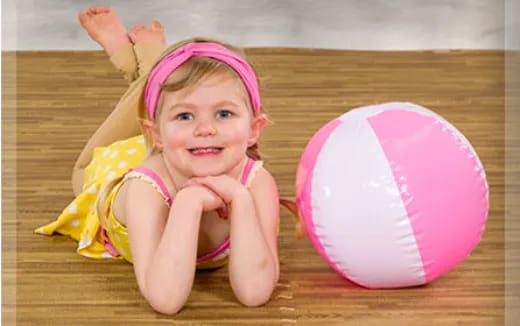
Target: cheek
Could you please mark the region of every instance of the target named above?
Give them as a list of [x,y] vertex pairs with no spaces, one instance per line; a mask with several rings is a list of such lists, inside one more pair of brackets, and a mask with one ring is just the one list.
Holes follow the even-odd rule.
[[168,128],[166,132],[163,135],[163,141],[168,148],[171,148],[184,147],[187,141],[187,132],[182,130],[182,128]]
[[234,143],[247,143],[250,133],[250,129],[246,126],[236,126],[234,127],[225,129],[226,134],[226,138],[233,142]]

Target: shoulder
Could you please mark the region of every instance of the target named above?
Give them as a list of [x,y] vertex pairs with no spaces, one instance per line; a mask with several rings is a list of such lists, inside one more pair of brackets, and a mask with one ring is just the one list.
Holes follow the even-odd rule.
[[148,159],[138,167],[128,172],[123,178],[121,187],[118,193],[118,200],[123,202],[127,212],[135,207],[155,207],[168,206],[168,202],[170,198],[167,187],[165,188],[162,181],[163,176]]
[[144,205],[146,206],[159,204],[161,202],[167,205],[170,199],[169,194],[162,183],[162,182],[156,174],[143,173],[139,171],[135,172],[133,170],[123,181],[122,190],[124,190],[125,196],[130,202],[136,202],[140,205]]
[[164,198],[150,182],[144,179],[138,178],[130,178],[122,181],[122,184],[114,200],[114,213],[123,224],[126,224],[132,217],[145,215],[151,215],[162,216],[167,212],[168,208]]
[[278,202],[279,198],[278,193],[278,189],[275,178],[273,176],[264,166],[260,166],[256,169],[254,177],[251,182],[249,189],[255,199],[261,199],[264,201],[274,202]]
[[159,154],[152,154],[146,159],[140,167],[142,167],[150,171],[155,175],[155,178],[157,185],[165,186],[164,187],[166,191],[165,195],[169,196],[173,199],[175,196],[177,191],[176,187],[172,182],[170,178],[169,173],[167,169],[164,164],[164,161]]
[[275,179],[271,173],[261,164],[258,164],[254,172],[255,174],[251,182],[251,187],[253,187],[261,185],[272,184],[276,185]]

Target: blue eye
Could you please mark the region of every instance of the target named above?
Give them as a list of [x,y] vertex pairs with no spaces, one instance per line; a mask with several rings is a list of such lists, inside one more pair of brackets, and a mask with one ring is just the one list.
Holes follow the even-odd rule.
[[176,120],[189,120],[193,118],[192,114],[190,113],[188,113],[184,112],[186,113],[181,113],[176,116]]
[[218,117],[221,118],[228,118],[232,116],[233,114],[232,112],[225,110],[221,111],[220,110],[217,114]]

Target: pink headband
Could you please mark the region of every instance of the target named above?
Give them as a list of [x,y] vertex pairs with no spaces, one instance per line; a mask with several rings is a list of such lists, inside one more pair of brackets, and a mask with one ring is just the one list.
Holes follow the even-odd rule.
[[197,42],[190,43],[176,50],[162,59],[150,72],[144,95],[145,104],[149,117],[154,121],[156,108],[160,93],[160,87],[173,72],[184,63],[193,56],[209,57],[225,63],[235,70],[241,78],[245,86],[249,93],[254,112],[260,111],[260,103],[259,88],[255,73],[250,65],[243,59],[223,46],[215,43],[206,43]]

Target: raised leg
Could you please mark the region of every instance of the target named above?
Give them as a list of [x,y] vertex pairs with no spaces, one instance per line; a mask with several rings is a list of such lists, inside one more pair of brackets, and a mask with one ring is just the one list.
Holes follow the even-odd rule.
[[130,38],[134,44],[134,52],[135,52],[138,64],[138,74],[143,75],[149,72],[149,71],[155,63],[157,59],[164,50],[166,45],[163,28],[161,24],[157,21],[153,21],[149,28],[142,24],[138,24],[128,33]]
[[114,66],[122,73],[124,77],[129,83],[134,81],[138,76],[138,66],[136,57],[131,40],[128,35],[126,29],[119,18],[111,7],[100,7],[94,6],[80,13],[78,17],[81,25],[87,32],[89,36],[103,48],[109,57]]
[[132,83],[115,108],[91,137],[79,155],[73,168],[72,181],[72,185],[74,193],[77,197],[83,190],[84,178],[84,171],[92,159],[94,148],[106,146],[116,141],[126,139],[141,134],[142,130],[137,117],[139,110],[143,110],[144,102],[142,98],[144,86],[146,83],[146,76],[142,76]]

